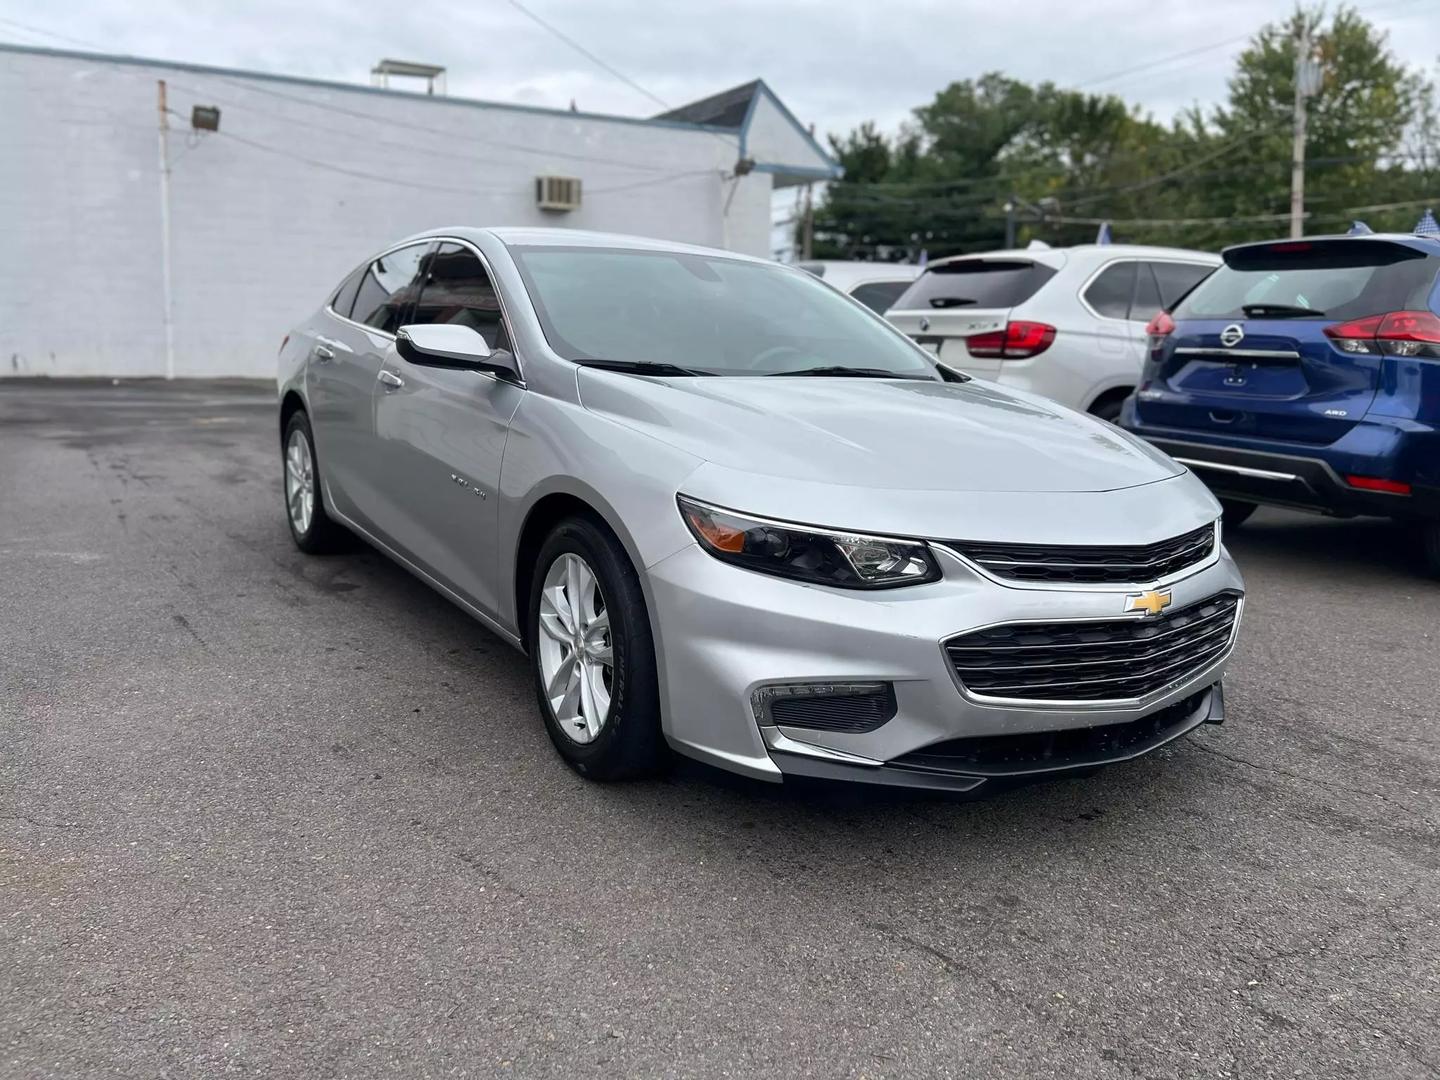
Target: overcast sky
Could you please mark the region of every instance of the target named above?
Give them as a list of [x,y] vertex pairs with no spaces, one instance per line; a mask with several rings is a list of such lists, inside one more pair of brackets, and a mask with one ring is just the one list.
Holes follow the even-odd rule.
[[[950,81],[1000,69],[1015,77],[1117,93],[1165,119],[1187,105],[1220,100],[1240,42],[1223,44],[1291,11],[1291,0],[988,0],[524,0],[531,10],[666,103],[680,104],[761,75],[800,118],[823,134],[873,119],[889,130]],[[525,16],[508,0],[184,0],[72,0],[47,6],[27,0],[0,0],[0,40],[58,47],[98,46],[104,51],[365,83],[376,59],[391,57],[446,65],[451,95],[564,107],[573,99],[585,110],[649,116],[661,108]],[[1440,49],[1440,0],[1360,0],[1356,6],[1389,32],[1391,47],[1407,62],[1435,77]],[[1194,50],[1195,54],[1130,72],[1155,60]]]

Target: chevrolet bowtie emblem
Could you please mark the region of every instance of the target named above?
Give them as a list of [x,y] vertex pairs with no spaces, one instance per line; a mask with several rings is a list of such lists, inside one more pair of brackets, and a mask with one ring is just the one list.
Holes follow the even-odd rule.
[[1172,598],[1170,590],[1153,590],[1127,596],[1124,610],[1128,613],[1139,611],[1151,616],[1158,615],[1171,603]]

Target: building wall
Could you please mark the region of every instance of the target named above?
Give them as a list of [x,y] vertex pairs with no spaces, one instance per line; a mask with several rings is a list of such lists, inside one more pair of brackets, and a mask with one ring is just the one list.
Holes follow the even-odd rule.
[[[166,79],[173,126],[169,136],[174,370],[180,376],[270,376],[281,337],[371,251],[407,234],[444,225],[551,224],[672,239],[768,254],[771,177],[756,172],[738,181],[723,178],[739,156],[736,136],[682,126],[454,101],[91,57],[0,49],[0,309],[0,375],[156,376],[165,374],[157,80]],[[535,207],[534,177],[550,173],[581,177],[585,190],[581,210],[556,216]],[[220,106],[221,132],[196,136],[188,121],[193,104]]]

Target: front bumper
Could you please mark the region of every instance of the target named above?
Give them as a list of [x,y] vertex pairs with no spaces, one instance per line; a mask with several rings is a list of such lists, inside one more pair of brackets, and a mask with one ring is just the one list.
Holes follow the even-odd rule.
[[[1144,754],[1218,714],[1220,682],[1235,639],[1217,659],[1140,701],[1125,703],[985,703],[964,693],[941,643],[967,631],[1012,622],[1120,619],[1134,585],[1002,585],[943,548],[935,549],[945,577],[932,585],[865,593],[810,586],[730,566],[691,546],[648,568],[647,577],[655,624],[666,739],[681,753],[762,779],[779,781],[788,775],[826,776],[871,782],[965,791],[998,779],[1104,764]],[[872,731],[826,731],[761,723],[753,706],[756,689],[794,683],[883,683],[894,689],[894,716]],[[1225,591],[1243,592],[1242,577],[1223,548],[1214,561],[1164,582],[1176,611]],[[1066,738],[1064,754],[1030,754],[1055,733],[1101,731],[1112,741]],[[954,744],[969,739],[1010,740],[1010,747],[989,743],[984,768],[958,758],[973,758],[981,744]],[[1162,713],[1163,726],[1138,739],[1143,722]],[[1020,755],[1002,768],[994,759],[1013,750]],[[926,753],[951,755],[949,761],[924,760]]]

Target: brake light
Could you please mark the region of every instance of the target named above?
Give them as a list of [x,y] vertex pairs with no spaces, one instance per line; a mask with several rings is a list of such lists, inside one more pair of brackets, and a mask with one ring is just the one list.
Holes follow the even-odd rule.
[[1411,495],[1412,488],[1410,484],[1381,478],[1347,475],[1346,480],[1347,484],[1358,489],[1400,495]]
[[965,339],[968,351],[973,357],[1011,359],[1023,359],[1035,356],[1043,352],[1053,343],[1057,329],[1052,325],[1030,321],[1018,320],[1008,322],[1005,329],[973,335]]
[[1372,354],[1378,352],[1399,356],[1440,358],[1440,317],[1430,311],[1401,311],[1365,317],[1325,327],[1323,332],[1345,352]]

